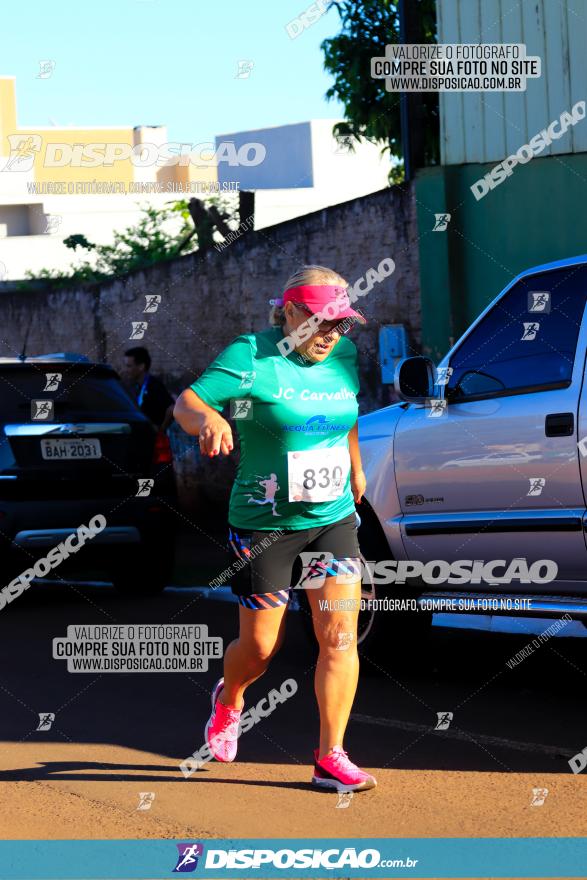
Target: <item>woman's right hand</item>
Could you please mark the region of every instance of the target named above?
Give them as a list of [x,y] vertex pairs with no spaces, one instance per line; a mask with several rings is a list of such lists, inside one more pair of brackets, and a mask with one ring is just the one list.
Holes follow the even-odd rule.
[[220,451],[224,454],[229,454],[232,450],[234,445],[232,431],[228,422],[221,415],[214,413],[207,415],[201,426],[199,433],[199,438],[200,450],[202,454],[211,457],[217,455]]

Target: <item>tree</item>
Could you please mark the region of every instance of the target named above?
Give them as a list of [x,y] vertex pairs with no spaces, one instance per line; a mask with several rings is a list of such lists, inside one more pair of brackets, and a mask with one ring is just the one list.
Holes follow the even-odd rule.
[[[321,47],[325,55],[324,67],[334,77],[334,84],[325,92],[328,100],[336,98],[344,105],[345,121],[336,125],[334,135],[381,144],[398,162],[391,176],[394,183],[403,178],[401,167],[402,151],[399,93],[388,92],[383,81],[370,76],[371,58],[385,56],[385,45],[400,43],[399,0],[333,0],[328,8],[336,8],[343,28],[337,36],[324,40]],[[436,164],[439,160],[438,117],[438,98],[436,93],[421,93],[421,110],[424,132],[424,164]],[[409,42],[433,43],[436,37],[435,0],[406,0],[410,5],[410,19],[417,22],[417,40],[410,33]]]
[[[139,269],[147,268],[157,263],[174,259],[178,256],[209,247],[213,239],[214,228],[219,228],[224,237],[228,228],[222,221],[235,219],[235,208],[220,196],[212,196],[207,200],[203,215],[211,214],[209,222],[194,225],[193,206],[187,199],[168,204],[162,210],[151,206],[143,207],[138,223],[121,232],[115,230],[112,244],[94,244],[81,234],[74,234],[62,240],[65,246],[76,252],[78,248],[93,254],[93,259],[82,260],[65,271],[43,269],[36,273],[28,271],[26,277],[30,279],[51,279],[61,286],[79,282],[96,282],[110,279],[115,276],[122,276]],[[200,204],[199,200],[191,199]]]

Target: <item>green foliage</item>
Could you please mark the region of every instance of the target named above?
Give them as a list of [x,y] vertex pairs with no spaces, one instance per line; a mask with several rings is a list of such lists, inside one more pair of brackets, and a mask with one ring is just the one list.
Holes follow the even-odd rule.
[[87,238],[82,234],[74,234],[64,239],[63,242],[65,246],[71,249],[76,250],[78,246],[82,248],[88,249],[92,249],[94,245],[88,242]]
[[[86,282],[98,282],[111,279],[115,276],[123,276],[134,271],[147,268],[157,263],[170,260],[198,250],[198,237],[189,213],[187,199],[170,203],[163,210],[149,205],[144,206],[137,224],[121,232],[115,230],[113,244],[92,244],[83,234],[75,234],[64,239],[64,244],[76,252],[78,248],[93,254],[93,260],[83,259],[66,271],[43,269],[36,273],[27,271],[26,276],[30,280],[44,279],[56,281],[58,286]],[[212,196],[205,201],[208,205],[213,204],[233,216],[234,208],[224,203],[221,196]],[[179,214],[181,225],[172,232],[163,227],[166,222],[176,218]]]
[[[326,93],[327,99],[339,99],[344,106],[345,122],[335,125],[335,134],[380,144],[400,161],[402,154],[399,93],[386,92],[384,81],[371,78],[371,57],[384,57],[386,44],[399,43],[399,16],[397,0],[332,0],[329,8],[336,8],[341,21],[341,33],[322,42],[325,59],[324,67],[333,77],[334,83]],[[425,140],[424,148],[426,165],[439,162],[438,125],[438,99],[436,93],[422,93]],[[416,7],[420,31],[418,42],[435,42],[436,34],[435,0],[405,0]],[[395,162],[390,177],[391,182],[399,182],[403,177],[403,161]]]

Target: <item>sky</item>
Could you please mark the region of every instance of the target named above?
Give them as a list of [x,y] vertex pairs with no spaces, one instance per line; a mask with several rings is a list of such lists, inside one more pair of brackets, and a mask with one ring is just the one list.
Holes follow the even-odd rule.
[[[335,10],[329,11],[304,30],[299,22],[290,28],[300,35],[290,38],[285,26],[311,5],[309,0],[102,0],[95,4],[61,0],[52,5],[43,0],[5,4],[2,13],[2,45],[0,76],[16,76],[17,120],[18,127],[58,125],[103,126],[167,125],[169,141],[195,144],[213,140],[215,135],[298,122],[313,118],[342,118],[342,107],[337,101],[327,102],[324,95],[332,80],[323,68],[322,39],[338,34],[340,22]],[[55,62],[49,78],[38,78],[41,60]],[[253,63],[248,78],[237,78],[239,60]]]

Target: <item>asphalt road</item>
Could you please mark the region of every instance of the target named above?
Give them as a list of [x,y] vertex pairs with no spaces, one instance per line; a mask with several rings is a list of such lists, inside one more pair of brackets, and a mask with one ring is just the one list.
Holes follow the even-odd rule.
[[[241,737],[237,764],[210,763],[186,780],[178,763],[203,744],[203,727],[210,711],[210,688],[221,672],[221,661],[212,659],[208,672],[170,673],[70,673],[64,661],[52,659],[52,639],[65,636],[67,625],[176,623],[206,625],[227,644],[234,635],[237,605],[208,599],[193,590],[169,590],[157,598],[120,599],[110,587],[35,583],[29,591],[0,612],[0,812],[3,838],[101,838],[360,837],[364,836],[419,837],[583,836],[587,834],[586,774],[572,774],[567,760],[587,746],[585,699],[587,640],[556,637],[511,670],[506,663],[533,637],[442,629],[411,656],[377,665],[363,657],[361,681],[345,745],[354,759],[377,776],[378,789],[355,795],[346,807],[338,806],[338,796],[310,789],[312,750],[318,738],[312,681],[316,650],[302,627],[301,613],[289,612],[287,641],[268,673],[249,690],[249,706],[291,677],[297,682],[298,692]],[[454,713],[448,731],[434,731],[438,711]],[[56,714],[49,730],[38,730],[39,713]],[[542,806],[531,806],[534,788],[549,789]],[[141,792],[148,792],[149,807],[138,810]]]

